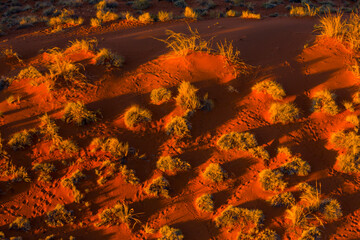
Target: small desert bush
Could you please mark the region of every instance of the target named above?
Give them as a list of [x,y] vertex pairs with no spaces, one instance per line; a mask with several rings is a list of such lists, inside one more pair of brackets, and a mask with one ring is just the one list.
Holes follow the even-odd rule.
[[125,124],[128,128],[132,128],[142,123],[146,122],[150,122],[151,120],[152,115],[150,111],[146,109],[142,108],[137,105],[133,105],[125,112],[124,116],[124,120]]
[[11,169],[11,178],[12,182],[22,182],[20,181],[27,182],[31,182],[31,179],[28,173],[24,167],[22,166],[18,168],[17,169],[14,165],[13,169]]
[[242,11],[241,18],[248,19],[260,19],[261,17],[261,15],[260,14],[256,14],[249,11]]
[[107,67],[120,67],[122,66],[124,62],[124,58],[121,56],[117,54],[112,52],[109,50],[105,48],[103,48],[98,52],[94,58],[95,64],[98,65],[104,65]]
[[353,131],[348,132],[342,131],[338,131],[340,132],[336,132],[331,135],[329,140],[336,148],[345,149],[347,150],[347,153],[354,155],[358,154],[360,151],[360,136]]
[[345,173],[356,173],[360,172],[360,160],[358,155],[350,153],[346,154],[342,154],[338,155],[337,160],[339,165],[340,171],[344,172]]
[[199,16],[192,8],[188,7],[186,7],[184,13],[184,17],[187,18],[193,19],[197,19]]
[[161,237],[157,239],[160,240],[180,240],[184,239],[184,237],[180,229],[173,228],[168,226],[169,225],[164,225],[166,226],[162,226],[159,230]]
[[201,37],[197,30],[192,30],[189,26],[189,30],[190,34],[178,33],[175,32],[167,29],[166,34],[168,35],[167,39],[163,40],[160,39],[160,41],[164,42],[167,46],[169,48],[173,51],[175,55],[185,56],[189,53],[195,51],[201,51],[210,52],[210,42],[207,41],[201,38]]
[[342,14],[330,15],[332,14],[326,14],[325,16],[321,17],[320,18],[320,23],[316,27],[320,34],[321,35],[333,38],[335,38],[341,41],[344,39],[345,29],[345,21],[342,20]]
[[24,217],[18,217],[9,225],[9,229],[17,230],[28,231],[31,229],[30,220]]
[[273,123],[277,123],[279,122],[283,124],[287,123],[292,122],[298,118],[299,118],[300,112],[298,108],[292,103],[272,103],[269,110],[270,116],[270,118]]
[[55,167],[52,163],[36,163],[32,168],[33,171],[39,172],[38,181],[49,182],[52,180],[50,173],[55,172],[56,168]]
[[76,26],[82,24],[84,20],[83,18],[78,18],[74,17],[74,12],[71,10],[63,9],[65,10],[62,10],[59,16],[54,17],[50,18],[48,24],[52,27],[57,27],[60,25]]
[[282,176],[283,178],[283,174],[277,170],[265,169],[259,173],[259,181],[261,185],[262,188],[266,191],[275,191],[284,190],[287,184],[287,183],[283,181]]
[[169,101],[171,98],[171,91],[165,88],[157,88],[152,90],[150,96],[151,102],[158,105],[165,102]]
[[136,9],[137,10],[143,10],[148,8],[149,6],[150,8],[150,1],[148,0],[135,0],[133,3],[132,8]]
[[356,131],[360,130],[359,129],[360,123],[360,121],[357,115],[351,114],[353,115],[349,115],[345,117],[347,118],[345,120],[350,123],[354,125],[355,132]]
[[214,203],[211,194],[203,194],[203,195],[197,198],[195,202],[197,208],[202,211],[209,212],[213,212],[214,208]]
[[190,136],[190,133],[191,125],[187,119],[183,117],[176,116],[172,118],[166,126],[165,129],[167,134],[169,135],[173,135],[178,137],[181,138]]
[[305,3],[304,6],[296,6],[298,7],[291,6],[290,12],[290,16],[301,16],[299,17],[308,16],[314,16],[318,14],[319,10],[319,8],[312,8],[309,4]]
[[55,209],[47,213],[47,217],[45,221],[46,222],[48,226],[55,227],[60,227],[65,225],[66,224],[71,223],[74,221],[75,217],[73,213],[73,211],[64,209],[66,208],[62,205],[58,204],[55,208]]
[[159,20],[159,21],[163,22],[172,20],[173,18],[173,14],[172,12],[160,11],[159,11],[157,16]]
[[238,13],[234,10],[228,10],[226,13],[226,17],[234,17],[238,15]]
[[315,112],[320,111],[324,112],[330,115],[336,115],[339,111],[339,109],[335,101],[335,94],[330,92],[329,90],[324,90],[316,92],[313,98],[313,109]]
[[35,67],[31,66],[30,66],[26,68],[22,70],[21,70],[17,76],[17,79],[37,79],[42,77],[42,75]]
[[320,205],[322,205],[320,209],[321,211],[321,212],[327,220],[336,220],[342,216],[343,215],[341,209],[340,203],[335,199],[327,199]]
[[151,13],[145,13],[141,14],[138,18],[138,21],[145,24],[148,23],[153,22],[154,20],[150,14]]
[[307,219],[307,214],[306,210],[302,207],[297,205],[295,205],[288,209],[286,211],[286,218],[290,220],[291,224],[295,227],[296,226],[301,227],[305,225],[306,225]]
[[349,112],[353,112],[355,111],[353,103],[349,101],[343,101],[342,103],[345,109],[349,111]]
[[313,187],[310,185],[306,183],[301,183],[297,186],[301,193],[300,198],[304,203],[304,204],[308,209],[313,210],[318,210],[322,201],[321,198],[321,194],[320,190],[317,189],[317,187]]
[[240,232],[237,238],[237,240],[279,240],[280,238],[275,231],[270,229],[266,228],[262,230],[258,228],[253,228],[247,233],[240,230]]
[[170,183],[162,176],[153,180],[151,184],[149,184],[145,191],[147,194],[155,196],[162,196],[166,198],[170,198],[169,193]]
[[292,152],[289,147],[283,146],[279,146],[277,150],[278,154],[282,154],[280,153],[287,155],[285,156],[291,157],[293,155]]
[[191,85],[190,82],[183,81],[178,88],[178,94],[176,98],[175,98],[177,105],[178,105],[184,109],[193,111],[199,109],[201,106],[201,104],[197,94],[198,89]]
[[129,151],[129,144],[127,143],[121,142],[116,138],[94,138],[90,144],[90,146],[94,146],[94,151],[101,149],[100,150],[111,153],[114,157],[118,158],[122,158],[127,156]]
[[299,176],[307,176],[311,170],[311,167],[308,162],[305,161],[299,157],[291,157],[288,162],[284,164],[280,167],[280,171],[285,174],[291,175],[295,174]]
[[253,157],[261,159],[268,160],[270,157],[269,152],[268,154],[268,150],[267,152],[264,147],[260,146],[255,146],[257,147],[250,148],[248,151]]
[[170,156],[163,156],[161,157],[160,157],[156,164],[157,168],[163,171],[177,171],[177,170],[181,171],[185,171],[191,168],[190,164],[187,162],[180,160],[182,159],[177,158],[173,158]]
[[243,73],[245,73],[248,67],[240,57],[240,51],[233,46],[233,42],[231,41],[224,40],[223,42],[217,43],[218,53],[220,55],[225,57],[228,62],[237,66],[237,71],[240,68]]
[[287,207],[291,207],[291,206],[295,205],[295,199],[292,193],[290,192],[285,192],[283,193],[282,193],[275,195],[268,200],[271,205],[271,206],[278,207],[283,206]]
[[264,218],[263,212],[260,210],[256,209],[252,210],[244,208],[240,208],[230,205],[220,213],[221,214],[214,219],[217,227],[232,227],[236,225],[240,224],[243,226],[252,225],[256,227],[260,225]]
[[135,171],[132,169],[128,169],[126,165],[121,165],[119,168],[120,173],[123,175],[125,182],[135,185],[139,183],[140,182],[139,178],[135,175]]
[[252,88],[253,91],[262,92],[264,92],[272,96],[273,99],[278,100],[282,100],[286,95],[285,91],[284,90],[280,84],[275,81],[271,80],[265,80],[254,85]]
[[352,99],[355,104],[360,104],[360,91],[355,92],[352,96]]
[[67,47],[66,52],[74,52],[83,51],[87,52],[94,51],[95,47],[97,44],[97,40],[95,39],[85,39],[79,40],[77,39],[73,41],[70,41],[70,46]]
[[316,227],[312,226],[314,227],[310,227],[303,231],[300,238],[298,239],[301,240],[320,240],[321,238],[321,234],[320,230]]
[[121,223],[125,223],[128,227],[133,221],[134,223],[135,224],[140,222],[136,217],[135,219],[136,214],[134,214],[134,210],[124,203],[117,203],[116,205],[111,208],[106,209],[104,210],[99,214],[99,218],[100,222],[96,224],[96,226],[111,225],[118,225]]
[[100,20],[96,18],[91,18],[90,21],[90,26],[95,27],[100,27],[102,24],[101,20]]
[[113,12],[109,11],[98,10],[96,14],[97,19],[101,22],[100,23],[104,22],[108,22],[113,21],[119,19],[119,15]]
[[70,154],[75,153],[79,151],[79,147],[76,144],[76,143],[69,139],[64,140],[62,137],[57,137],[59,138],[53,139],[53,145],[51,145],[50,150],[50,152],[57,150],[61,153],[68,153]]
[[224,181],[228,176],[227,174],[218,163],[210,163],[206,168],[204,172],[203,173],[203,177],[206,179],[216,183]]
[[82,199],[83,201],[84,195],[77,189],[76,185],[82,180],[86,178],[86,177],[80,170],[76,170],[69,178],[64,178],[62,181],[62,185],[72,190],[73,192],[74,198],[76,203],[80,203]]
[[13,148],[12,149],[16,150],[20,150],[25,148],[31,145],[32,143],[32,139],[34,134],[36,133],[35,130],[31,129],[29,130],[24,130],[20,132],[13,134],[8,142],[8,145]]
[[257,142],[255,138],[251,133],[245,132],[240,133],[236,132],[230,132],[230,133],[222,135],[217,142],[217,145],[223,150],[238,149],[246,151],[257,146]]
[[75,123],[79,126],[85,125],[89,123],[95,122],[97,121],[97,117],[95,112],[90,111],[86,108],[84,104],[78,101],[79,102],[68,102],[64,109],[63,120],[68,123]]

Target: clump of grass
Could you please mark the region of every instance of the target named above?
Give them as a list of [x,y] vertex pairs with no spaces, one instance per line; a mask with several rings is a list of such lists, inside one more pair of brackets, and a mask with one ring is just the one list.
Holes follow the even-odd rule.
[[98,10],[96,14],[97,19],[100,23],[114,21],[118,19],[119,19],[119,15],[115,13],[110,11],[106,11],[105,9],[101,10]]
[[175,98],[177,105],[178,105],[184,109],[193,111],[199,109],[201,106],[200,100],[197,94],[198,89],[191,85],[190,82],[183,81],[180,85],[178,89],[178,94],[176,98]]
[[35,67],[31,66],[30,66],[26,68],[21,70],[17,76],[17,79],[37,79],[42,77],[42,75]]
[[31,230],[30,220],[24,217],[18,217],[9,225],[9,229],[12,230],[18,230],[27,231]]
[[234,10],[228,10],[226,13],[226,17],[235,17],[239,14]]
[[281,85],[277,82],[272,80],[265,80],[254,85],[252,88],[253,91],[262,92],[264,92],[272,96],[273,99],[278,100],[282,100],[286,95],[285,91],[284,90]]
[[164,225],[166,226],[162,226],[159,230],[161,237],[157,239],[162,240],[180,240],[184,239],[184,237],[180,229],[173,228],[168,226],[169,225]]
[[291,149],[285,146],[280,146],[279,148],[278,146],[277,152],[278,150],[278,154],[282,154],[280,153],[284,154],[289,157],[292,156],[292,151],[290,150]]
[[173,18],[173,14],[172,12],[160,11],[159,11],[157,16],[159,21],[163,22],[172,20]]
[[187,18],[193,19],[197,19],[199,16],[192,8],[188,7],[186,7],[184,13],[184,17]]
[[277,170],[265,169],[259,173],[259,181],[260,183],[262,188],[266,191],[275,191],[284,190],[287,184],[282,178],[283,176],[283,174]]
[[97,40],[95,39],[83,39],[79,40],[77,39],[73,41],[70,41],[70,46],[67,47],[66,52],[74,52],[83,51],[87,52],[94,51],[95,47],[97,44]]
[[356,173],[360,172],[360,161],[359,156],[355,154],[348,153],[346,154],[342,154],[338,155],[337,160],[340,170],[341,171],[345,173]]
[[351,131],[347,132],[343,131],[338,131],[340,132],[336,132],[331,135],[329,141],[337,148],[344,149],[348,150],[346,152],[347,154],[356,155],[360,152],[360,136],[355,133],[357,132]]
[[299,157],[291,157],[288,162],[284,164],[280,167],[280,171],[285,174],[291,175],[295,174],[298,176],[307,176],[311,170],[311,167],[308,162],[305,161]]
[[283,192],[285,193],[281,193],[273,196],[267,201],[272,205],[270,206],[278,207],[283,206],[287,207],[291,207],[291,206],[295,205],[295,199],[292,193],[290,192]]
[[204,178],[213,182],[217,182],[216,183],[224,181],[228,176],[227,174],[218,163],[210,163],[202,174]]
[[214,208],[214,203],[211,194],[203,194],[203,195],[197,198],[195,202],[197,208],[202,211],[209,212],[213,212]]
[[214,219],[217,227],[232,227],[238,224],[242,224],[242,226],[253,225],[256,227],[260,225],[264,218],[263,212],[260,210],[256,209],[252,210],[244,208],[240,208],[229,205],[228,207],[221,212],[221,214]]
[[100,27],[102,24],[100,19],[95,18],[91,18],[90,21],[90,26],[95,27]]
[[246,73],[248,68],[249,68],[240,57],[240,51],[233,46],[233,43],[234,42],[225,40],[225,41],[218,43],[217,42],[218,54],[225,57],[227,61],[234,65],[236,70],[242,72],[242,73]]
[[302,207],[298,205],[294,205],[289,209],[286,210],[286,218],[290,220],[291,224],[295,227],[296,226],[301,227],[305,225],[306,225],[307,221],[306,216],[307,218],[307,213],[305,209]]
[[249,11],[242,11],[241,18],[248,19],[261,19],[261,15],[260,14],[256,14]]
[[255,147],[258,145],[256,140],[254,136],[250,133],[246,132],[241,133],[235,132],[230,132],[230,133],[222,135],[217,142],[217,145],[223,150],[227,150],[236,149],[245,150],[245,151]]
[[330,92],[329,90],[324,90],[316,92],[313,98],[313,110],[316,112],[321,111],[328,114],[333,116],[337,114],[339,111],[338,107],[335,101],[335,94]]
[[168,101],[171,99],[171,91],[165,88],[157,88],[152,90],[150,96],[151,102],[158,105]]
[[58,204],[55,208],[55,209],[47,213],[47,218],[45,221],[49,227],[60,227],[65,225],[66,224],[71,223],[74,221],[75,217],[72,210],[66,210],[65,206],[60,204]]
[[32,144],[32,139],[37,130],[33,129],[30,129],[32,130],[24,130],[20,132],[13,134],[8,142],[8,145],[14,150],[20,150],[24,149]]
[[125,59],[121,56],[109,50],[110,49],[103,48],[98,52],[94,58],[95,64],[98,65],[104,65],[107,67],[119,67],[123,66],[124,60]]
[[174,171],[178,170],[181,171],[185,171],[191,168],[190,164],[187,162],[180,160],[182,159],[177,158],[173,158],[170,156],[163,156],[161,157],[160,157],[156,164],[157,168],[163,171]]
[[165,129],[167,134],[169,135],[173,135],[178,137],[181,138],[190,136],[190,133],[191,125],[187,119],[183,117],[177,116],[176,116],[172,118],[166,126]]
[[33,170],[41,173],[39,174],[38,178],[38,181],[49,182],[52,180],[50,173],[55,172],[56,168],[55,167],[52,163],[37,163],[32,167],[32,171]]
[[273,123],[277,123],[279,122],[283,124],[288,124],[286,123],[292,122],[298,118],[299,118],[300,112],[298,108],[292,103],[272,103],[269,110],[270,116],[270,118]]
[[341,104],[343,104],[344,108],[350,112],[354,112],[355,110],[352,102],[348,101],[345,101]]
[[322,201],[321,200],[321,192],[315,186],[315,188],[310,185],[306,183],[299,183],[297,187],[302,193],[300,197],[300,198],[304,203],[307,208],[311,210],[318,210]]
[[149,110],[142,108],[137,105],[133,105],[125,112],[124,119],[125,124],[128,128],[132,128],[142,123],[151,121],[152,114]]
[[237,238],[237,240],[242,240],[246,239],[246,240],[250,239],[263,240],[276,240],[280,239],[280,238],[275,231],[270,229],[266,228],[262,230],[258,228],[252,228],[249,233],[246,233],[242,231],[244,230],[240,230],[240,232]]
[[138,19],[139,22],[146,24],[154,21],[154,20],[150,14],[151,13],[146,12],[148,13],[144,13],[139,16]]
[[323,202],[322,202],[320,210],[321,212],[327,220],[336,220],[341,217],[342,217],[343,214],[342,213],[340,203],[335,199],[327,199]]
[[85,179],[86,176],[79,170],[77,170],[68,178],[64,178],[62,181],[62,185],[72,190],[73,192],[74,198],[76,203],[80,203],[84,196],[77,188],[76,186],[81,180]]
[[14,182],[22,182],[20,181],[27,182],[31,182],[31,179],[28,173],[24,167],[22,166],[18,168],[17,169],[14,165],[13,167],[14,168],[10,170],[11,175],[11,180]]
[[358,132],[360,124],[360,121],[357,115],[351,114],[353,115],[349,115],[345,117],[347,118],[345,120],[350,123],[354,125],[354,129],[357,133]]
[[360,91],[355,92],[352,96],[352,99],[355,104],[360,104]]
[[132,169],[128,169],[126,165],[121,165],[119,168],[120,173],[122,174],[125,180],[125,182],[129,183],[134,185],[139,184],[140,181],[139,178],[135,175],[135,171]]
[[97,116],[95,112],[90,111],[86,108],[84,104],[78,101],[79,102],[68,102],[64,109],[63,120],[68,123],[76,123],[78,126],[82,126],[97,121]]
[[164,40],[159,39],[167,45],[167,47],[171,49],[175,55],[184,56],[188,55],[191,52],[197,51],[201,51],[210,52],[211,48],[210,46],[210,42],[207,41],[201,38],[201,37],[197,30],[192,30],[189,26],[189,30],[190,34],[177,33],[173,31],[169,30],[166,31],[168,38]]
[[134,210],[124,203],[117,203],[116,205],[111,208],[106,209],[102,211],[99,215],[99,218],[100,222],[96,224],[96,226],[111,225],[119,225],[120,223],[124,223],[129,227],[132,222],[134,222],[134,226],[136,223],[140,223],[140,220],[139,220],[135,217]]
[[320,240],[321,238],[321,234],[320,230],[316,227],[312,226],[314,227],[310,227],[303,231],[300,238],[298,239],[301,240]]
[[269,152],[268,154],[268,150],[267,152],[264,147],[260,146],[255,146],[257,147],[250,148],[248,151],[253,157],[261,159],[268,160],[270,157]]
[[145,191],[147,194],[155,196],[162,196],[166,198],[170,198],[169,193],[170,183],[162,176],[153,180],[151,184],[149,184]]
[[132,5],[132,9],[133,8],[137,10],[143,10],[148,8],[149,6],[150,8],[150,1],[148,0],[135,0]]
[[301,16],[299,17],[308,16],[316,16],[318,14],[319,10],[319,8],[313,8],[307,3],[306,3],[302,6],[296,6],[298,7],[291,6],[290,12],[290,16]]
[[80,25],[83,23],[84,19],[79,17],[79,18],[74,17],[74,11],[65,9],[61,11],[60,15],[50,18],[48,23],[49,25],[50,26],[56,29],[57,28],[61,25],[75,26]]
[[127,143],[121,142],[116,138],[94,138],[90,144],[90,146],[94,146],[94,151],[98,150],[102,150],[103,151],[108,152],[114,156],[116,158],[122,158],[127,156],[129,152],[129,144]]

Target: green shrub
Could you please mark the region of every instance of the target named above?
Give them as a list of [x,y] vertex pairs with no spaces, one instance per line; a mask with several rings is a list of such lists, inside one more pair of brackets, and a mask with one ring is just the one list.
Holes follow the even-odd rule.
[[270,118],[273,123],[277,123],[279,122],[283,124],[288,124],[286,123],[292,122],[298,118],[299,118],[300,112],[298,108],[295,105],[291,103],[272,103],[269,110],[270,116]]
[[312,226],[314,227],[310,227],[303,231],[300,238],[298,239],[301,240],[320,240],[321,238],[321,234],[320,230],[316,227]]
[[157,16],[159,20],[159,21],[163,22],[172,20],[173,18],[173,14],[172,12],[160,11],[159,11]]
[[244,208],[240,208],[229,205],[228,207],[221,212],[221,214],[214,219],[217,227],[232,227],[238,224],[242,224],[242,226],[253,225],[255,227],[259,226],[264,219],[264,216],[262,211],[257,209],[252,210]]
[[94,58],[95,64],[98,65],[104,65],[107,67],[119,67],[123,66],[124,60],[125,59],[121,56],[117,54],[112,52],[109,50],[105,48],[103,48],[98,52]]
[[165,102],[169,101],[171,98],[171,91],[165,88],[157,88],[152,90],[150,96],[151,102],[158,105]]
[[73,211],[66,210],[64,206],[65,205],[58,204],[55,208],[55,209],[47,213],[47,218],[45,221],[49,227],[60,227],[65,225],[66,224],[71,223],[74,221],[75,217],[73,214]]
[[288,162],[284,164],[280,167],[280,171],[284,174],[292,175],[295,174],[299,176],[307,176],[311,170],[311,167],[308,162],[305,161],[298,157],[290,157]]
[[336,97],[334,93],[332,93],[328,90],[324,90],[316,92],[313,98],[313,110],[316,112],[321,111],[330,115],[336,115],[339,111],[337,104],[336,106],[335,97]]
[[183,81],[180,85],[178,89],[178,94],[176,98],[175,99],[178,105],[184,109],[193,111],[198,109],[201,107],[200,100],[197,95],[197,91],[199,90],[194,87],[194,86],[190,84],[190,82]]
[[196,204],[196,206],[199,210],[209,212],[213,212],[214,208],[214,203],[211,194],[203,194],[203,195],[197,198],[195,202]]
[[186,7],[184,13],[184,17],[186,18],[197,19],[199,16],[192,8],[188,7]]
[[116,205],[111,208],[106,209],[102,211],[99,215],[99,218],[100,222],[96,224],[96,226],[111,225],[119,225],[120,223],[124,223],[129,227],[131,222],[134,222],[134,225],[140,222],[136,217],[135,219],[136,214],[134,214],[134,209],[130,208],[124,203],[117,203]]
[[291,206],[295,205],[295,199],[292,193],[290,192],[286,192],[279,194],[275,195],[268,200],[271,205],[271,206],[278,207],[283,206],[287,207],[291,207]]
[[285,91],[284,90],[281,85],[277,82],[272,80],[265,80],[254,85],[252,88],[253,91],[262,92],[264,92],[272,96],[273,99],[278,100],[282,100],[286,95]]
[[143,10],[148,8],[149,6],[150,8],[150,1],[148,0],[135,0],[133,3],[132,8],[136,9],[137,10]]
[[297,226],[301,227],[307,224],[307,214],[303,207],[296,205],[295,205],[288,209],[286,211],[286,218],[290,220],[292,225],[293,226]]
[[75,123],[79,126],[85,125],[97,121],[97,117],[95,112],[90,111],[86,108],[84,104],[78,101],[79,102],[68,102],[64,109],[63,120],[68,123]]
[[203,171],[203,176],[204,178],[213,182],[221,182],[225,180],[228,176],[227,174],[218,163],[210,163],[206,168],[204,172]]
[[166,198],[170,198],[169,193],[170,183],[162,176],[153,180],[152,182],[145,190],[147,194],[155,196],[162,196]]
[[265,169],[259,173],[259,181],[261,185],[262,188],[266,191],[275,191],[284,190],[287,184],[287,183],[282,180],[283,175],[282,173],[278,171],[274,171],[270,169]]
[[7,144],[15,150],[20,150],[32,145],[32,138],[35,133],[35,130],[31,129],[32,130],[24,130],[20,132],[13,134]]
[[320,209],[322,213],[327,220],[336,220],[341,217],[342,217],[343,214],[342,213],[340,203],[335,199],[327,199],[321,204],[321,208]]
[[191,136],[190,135],[191,124],[189,123],[187,119],[183,117],[175,116],[170,121],[166,126],[165,129],[167,134],[170,135],[174,135],[180,138],[187,137]]
[[132,128],[142,123],[151,121],[152,114],[149,110],[142,108],[137,105],[132,105],[125,113],[124,118],[125,124],[128,128]]
[[129,151],[129,145],[130,144],[121,142],[116,138],[94,138],[90,144],[90,146],[96,147],[94,149],[94,151],[101,149],[100,150],[111,153],[114,157],[118,158],[122,158],[127,156]]
[[170,156],[164,156],[160,157],[156,164],[157,168],[163,171],[177,171],[175,170],[185,171],[191,168],[190,164],[187,162],[180,160],[182,159],[177,158],[173,158]]
[[9,225],[9,229],[17,230],[28,231],[31,229],[30,220],[24,217],[18,217]]
[[159,229],[161,236],[158,240],[180,240],[184,239],[184,237],[180,229],[173,228],[168,226],[167,224]]
[[38,178],[38,181],[49,182],[52,180],[50,173],[55,172],[56,168],[55,167],[52,163],[37,163],[32,167],[32,171],[33,170],[41,173],[39,174]]

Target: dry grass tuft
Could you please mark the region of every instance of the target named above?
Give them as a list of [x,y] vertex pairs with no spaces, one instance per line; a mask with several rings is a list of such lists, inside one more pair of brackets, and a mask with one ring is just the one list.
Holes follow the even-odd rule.
[[111,208],[106,209],[102,211],[99,215],[99,218],[100,222],[96,224],[96,226],[111,225],[119,225],[119,223],[124,223],[129,227],[132,222],[134,222],[134,223],[133,227],[136,223],[140,223],[140,220],[139,220],[135,217],[134,210],[124,203],[117,203],[116,205]]
[[242,11],[241,18],[248,19],[261,19],[261,15],[260,14],[256,14],[249,11]]
[[199,18],[199,16],[192,8],[188,7],[186,7],[184,13],[184,17],[186,18],[195,19]]
[[97,114],[94,112],[87,110],[87,109],[84,104],[78,101],[79,102],[70,102],[65,106],[64,111],[63,120],[68,123],[72,122],[77,124],[78,126],[82,126],[97,121]]
[[167,224],[159,229],[161,236],[158,240],[180,240],[184,239],[184,237],[180,229],[173,228],[168,226]]
[[188,137],[191,136],[190,133],[191,125],[186,118],[177,116],[174,116],[166,126],[165,129],[167,134],[176,136],[180,138]]
[[286,123],[292,122],[299,118],[300,114],[300,112],[298,108],[292,103],[272,103],[269,110],[270,116],[270,118],[273,123],[277,123],[279,122],[283,124],[288,124]]
[[322,111],[323,112],[333,116],[339,113],[339,109],[335,101],[336,96],[328,90],[324,90],[316,92],[313,98],[313,108],[314,112]]
[[197,198],[195,202],[197,208],[202,211],[209,212],[213,212],[214,208],[214,203],[211,194],[203,194],[203,195]]
[[183,81],[178,88],[178,94],[175,99],[177,104],[178,105],[184,109],[193,111],[199,109],[201,106],[200,100],[197,94],[198,89],[191,85],[190,82]]
[[181,160],[182,159],[177,158],[173,158],[170,156],[164,156],[160,157],[156,164],[157,168],[163,171],[185,171],[190,169],[191,167],[189,163]]
[[287,185],[287,183],[282,179],[283,175],[282,173],[276,170],[266,169],[259,173],[259,181],[263,190],[268,191],[280,191],[284,190]]
[[272,96],[273,99],[278,100],[282,100],[286,95],[285,91],[284,90],[281,85],[277,82],[272,80],[265,80],[254,85],[252,88],[253,91],[262,92],[264,92]]
[[132,105],[125,113],[124,118],[125,124],[128,128],[132,128],[142,123],[146,122],[150,122],[152,117],[152,113],[149,110],[145,109],[142,108],[137,105]]
[[244,208],[240,208],[229,205],[228,207],[221,212],[221,214],[214,219],[215,222],[217,227],[232,227],[236,225],[241,224],[242,227],[250,225],[252,225],[256,227],[260,225],[264,218],[263,212],[260,210],[256,209],[252,210]]
[[98,52],[94,58],[95,64],[98,65],[104,65],[107,67],[122,67],[124,62],[124,58],[121,56],[117,54],[110,51],[109,49],[103,48]]
[[217,182],[216,183],[224,181],[228,176],[228,175],[222,168],[219,163],[210,163],[202,174],[204,178],[213,182]]
[[170,184],[169,183],[163,176],[160,176],[152,181],[145,189],[145,192],[150,195],[157,196],[162,196],[166,198],[170,198],[169,193]]
[[173,18],[173,14],[172,12],[160,11],[159,11],[157,16],[159,21],[163,22],[172,20]]
[[168,101],[171,99],[171,91],[165,88],[156,88],[158,89],[153,89],[150,94],[150,98],[152,103],[158,105]]

